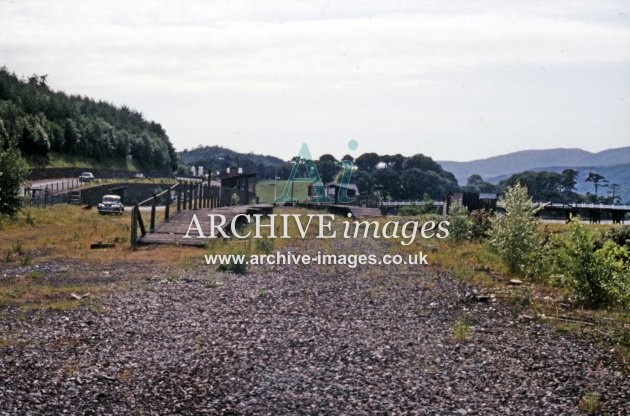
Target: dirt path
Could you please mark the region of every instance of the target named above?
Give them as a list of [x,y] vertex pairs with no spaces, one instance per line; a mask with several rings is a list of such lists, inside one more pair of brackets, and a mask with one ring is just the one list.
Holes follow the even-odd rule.
[[[244,276],[218,272],[199,264],[175,278],[147,268],[146,281],[136,282],[131,290],[111,292],[100,300],[101,307],[55,312],[23,312],[0,306],[0,414],[265,414],[508,414],[537,415],[579,414],[576,403],[588,392],[599,392],[607,414],[623,414],[628,404],[629,381],[610,353],[572,335],[558,333],[543,322],[519,318],[520,314],[501,302],[482,303],[462,298],[462,288],[449,276],[430,268],[402,268],[366,267],[355,270],[342,266],[257,268]],[[451,333],[457,320],[470,324],[467,338],[458,342]],[[342,249],[374,252],[383,248],[370,244]]]

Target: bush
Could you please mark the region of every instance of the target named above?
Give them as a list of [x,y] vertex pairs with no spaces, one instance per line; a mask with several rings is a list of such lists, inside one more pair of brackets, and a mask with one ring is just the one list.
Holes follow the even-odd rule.
[[561,270],[565,272],[563,283],[575,293],[578,302],[586,306],[599,306],[609,304],[617,304],[623,307],[630,307],[630,254],[626,248],[618,245],[612,240],[607,240],[601,249],[597,249],[596,238],[594,233],[588,231],[576,216],[569,224],[570,236],[559,253]]
[[414,204],[410,205],[404,206],[399,209],[398,214],[402,216],[416,216],[421,214],[424,212],[421,206]]
[[468,216],[468,211],[466,207],[459,203],[455,203],[451,208],[448,216],[448,220],[450,224],[449,229],[449,236],[453,241],[458,242],[464,241],[469,239],[471,235],[471,222]]
[[480,241],[488,238],[490,229],[492,224],[491,219],[492,221],[493,213],[484,209],[479,209],[471,212],[470,216],[471,224],[471,237],[473,240]]
[[507,190],[504,199],[506,213],[498,215],[492,219],[490,232],[491,246],[500,256],[510,273],[522,273],[530,276],[538,273],[538,268],[543,265],[544,246],[542,237],[537,227],[539,222],[535,214],[539,210],[532,205],[532,200],[528,196],[526,188],[518,183]]
[[19,150],[10,143],[7,136],[4,133],[4,129],[0,119],[0,214],[14,215],[22,206],[23,199],[20,193],[22,183],[25,179],[27,172],[27,168],[25,163],[22,159]]
[[620,246],[628,246],[630,249],[630,226],[622,226],[609,229],[605,235],[605,239],[612,240],[616,244]]

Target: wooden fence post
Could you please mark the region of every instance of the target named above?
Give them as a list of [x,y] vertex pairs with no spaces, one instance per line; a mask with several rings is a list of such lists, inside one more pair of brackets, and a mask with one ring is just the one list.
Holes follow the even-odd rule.
[[171,200],[171,191],[169,188],[166,193],[165,215],[165,222],[168,222],[169,220],[169,215]]
[[140,206],[136,203],[135,202],[135,206],[137,213],[138,223],[140,230],[140,235],[142,236],[146,235],[146,230],[139,207]]
[[133,206],[132,208],[131,223],[131,234],[130,239],[131,245],[131,249],[134,250],[137,248],[137,242],[138,215],[137,206]]
[[196,184],[193,184],[193,185],[191,189],[191,196],[193,200],[193,209],[196,210],[197,210],[198,198],[198,188]]
[[185,210],[187,209],[187,186],[185,183],[182,190],[183,200],[183,205],[182,209]]
[[151,202],[151,206],[150,227],[150,232],[154,232],[155,228],[155,222],[156,210],[157,200],[156,195],[157,194],[153,193],[153,197]]
[[192,183],[188,183],[189,198],[188,203],[188,209],[191,210],[193,209],[193,200],[192,202],[193,196],[193,185]]

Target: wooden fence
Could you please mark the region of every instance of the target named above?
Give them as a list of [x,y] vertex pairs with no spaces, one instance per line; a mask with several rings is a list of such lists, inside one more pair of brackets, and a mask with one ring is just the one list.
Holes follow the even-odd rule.
[[[171,216],[171,210],[175,208],[177,213],[186,210],[210,209],[227,206],[238,205],[240,191],[234,189],[215,186],[210,186],[208,182],[179,182],[168,189],[159,193],[155,193],[150,197],[140,202],[134,203],[131,214],[131,248],[137,248],[138,238],[155,231],[156,223],[156,211],[158,205],[164,205],[164,221],[168,222]],[[144,220],[140,208],[142,206],[150,206],[150,212],[148,225]]]

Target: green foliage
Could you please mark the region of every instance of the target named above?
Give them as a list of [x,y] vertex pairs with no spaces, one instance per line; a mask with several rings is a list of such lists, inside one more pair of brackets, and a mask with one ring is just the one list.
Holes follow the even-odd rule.
[[491,193],[497,193],[497,186],[491,183],[484,181],[481,175],[477,174],[473,174],[468,177],[466,185],[463,190],[466,192]]
[[402,216],[417,216],[419,215],[435,213],[435,209],[434,202],[426,193],[423,200],[423,204],[413,204],[400,207],[398,214]]
[[398,214],[402,216],[416,216],[421,214],[425,212],[423,206],[415,204],[411,205],[403,206],[399,208]]
[[627,246],[630,250],[630,226],[623,226],[612,228],[607,231],[605,238],[611,240],[616,244],[620,246]]
[[274,247],[274,240],[268,239],[269,238],[265,238],[261,239],[257,239],[256,242],[256,248],[258,252],[261,252],[265,254],[270,254]]
[[230,257],[230,262],[226,264],[222,264],[218,266],[217,271],[230,272],[237,274],[243,274],[247,273],[248,268],[248,264],[245,262],[239,262],[235,261]]
[[507,190],[504,199],[506,213],[497,215],[492,221],[492,227],[490,231],[491,245],[498,254],[511,273],[522,273],[528,275],[533,275],[537,271],[530,268],[535,267],[541,260],[540,256],[544,251],[542,237],[537,228],[539,221],[535,214],[539,209],[531,205],[533,200],[528,196],[526,188],[518,183]]
[[559,173],[544,171],[539,172],[533,171],[528,171],[516,174],[500,182],[499,186],[504,189],[515,186],[518,182],[527,189],[529,195],[536,201],[564,201],[567,195],[566,190],[567,182],[566,177]]
[[471,212],[470,216],[471,226],[471,239],[478,241],[484,240],[488,237],[492,223],[492,219],[493,215],[491,211],[488,211],[484,209],[479,209]]
[[3,67],[0,71],[0,119],[4,120],[4,128],[8,136],[25,157],[37,163],[46,163],[50,153],[79,156],[99,161],[116,158],[124,160],[130,155],[140,166],[147,168],[161,168],[168,166],[172,169],[177,168],[177,156],[174,149],[161,125],[154,122],[145,120],[142,114],[125,107],[118,108],[111,104],[75,95],[69,96],[64,93],[51,90],[46,83],[46,77],[33,75],[26,80],[20,79]]
[[563,273],[563,283],[575,293],[578,302],[586,306],[599,306],[609,304],[617,304],[623,307],[630,307],[630,255],[628,249],[624,246],[620,246],[611,240],[606,241],[601,249],[597,249],[595,234],[587,230],[576,216],[569,224],[570,234],[559,252],[558,264],[559,270]]
[[578,410],[588,415],[592,415],[596,414],[600,411],[602,406],[601,399],[600,395],[595,392],[590,392],[582,396],[578,405]]
[[27,172],[27,167],[13,141],[9,137],[2,120],[0,118],[0,214],[4,214],[13,215],[21,208],[23,200],[20,194],[21,186],[25,179]]
[[451,334],[454,340],[458,342],[463,342],[467,340],[469,336],[470,329],[470,325],[465,317],[459,317],[454,323],[451,328]]
[[449,238],[456,242],[464,241],[470,239],[471,235],[472,223],[468,216],[468,211],[466,207],[459,203],[455,203],[450,209],[448,220],[450,224],[449,229]]
[[410,157],[405,157],[399,154],[395,155],[385,155],[381,156],[375,153],[366,153],[356,158],[354,162],[358,169],[353,175],[354,180],[360,183],[359,189],[361,193],[366,194],[371,193],[372,189],[377,192],[382,199],[405,200],[417,200],[423,195],[428,194],[430,198],[442,200],[450,193],[458,189],[457,181],[452,173],[443,170],[441,166],[430,158],[421,154],[417,154]]

